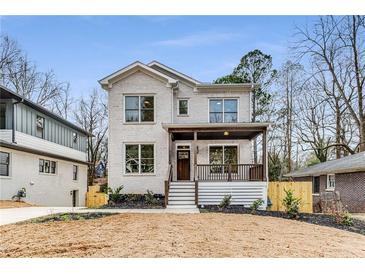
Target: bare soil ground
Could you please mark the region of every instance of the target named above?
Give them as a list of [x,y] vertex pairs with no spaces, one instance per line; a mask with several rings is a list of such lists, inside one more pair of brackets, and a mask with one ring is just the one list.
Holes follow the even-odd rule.
[[97,219],[76,221],[40,223],[12,224],[0,227],[0,257],[365,257],[365,236],[333,228],[320,226],[286,219],[242,214],[229,214],[207,213],[205,214],[120,214]]
[[18,202],[7,200],[0,200],[0,209],[9,208],[28,207],[33,205],[28,204],[24,202]]

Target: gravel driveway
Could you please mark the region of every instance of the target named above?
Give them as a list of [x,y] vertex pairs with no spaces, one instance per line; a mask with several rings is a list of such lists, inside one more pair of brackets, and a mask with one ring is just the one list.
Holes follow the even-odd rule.
[[333,228],[279,218],[250,215],[209,213],[203,214],[131,214],[127,213],[110,216],[98,219],[62,222],[33,223],[5,225],[0,227],[0,257],[365,257],[365,236]]

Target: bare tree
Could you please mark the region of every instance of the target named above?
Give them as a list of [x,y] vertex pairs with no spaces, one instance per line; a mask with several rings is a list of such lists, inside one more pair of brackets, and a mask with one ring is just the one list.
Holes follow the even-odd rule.
[[300,57],[308,55],[317,63],[320,71],[326,71],[331,75],[333,82],[349,112],[357,126],[359,130],[359,139],[358,146],[360,151],[365,151],[365,113],[364,100],[365,62],[365,31],[364,16],[351,16],[339,17],[328,16],[324,17],[320,17],[311,30],[307,28],[303,29],[298,28],[298,36],[300,37],[294,48]]
[[303,84],[304,78],[303,74],[304,72],[302,65],[295,63],[291,61],[286,61],[279,72],[279,87],[282,91],[278,105],[279,103],[278,119],[281,123],[281,127],[283,131],[284,139],[284,148],[283,155],[287,168],[288,173],[292,170],[293,154],[293,137],[294,123],[298,120],[294,120],[294,114],[296,110],[296,105],[297,97],[300,93]]
[[0,35],[0,76],[2,81],[4,76],[5,75],[3,75],[5,67],[10,66],[19,58],[21,52],[20,51],[17,44],[14,40],[10,39],[9,36],[5,35]]
[[331,115],[328,110],[328,102],[321,97],[315,90],[308,86],[307,89],[301,92],[301,103],[296,114],[296,118],[302,122],[296,124],[296,133],[302,142],[301,146],[303,151],[313,151],[320,162],[324,162],[327,161],[331,147],[330,145],[332,141],[331,136],[328,130],[328,124],[331,123]]
[[58,94],[54,101],[55,101],[53,105],[52,106],[52,111],[56,113],[65,119],[69,119],[70,115],[71,114],[72,114],[74,103],[75,105],[75,100],[71,95],[70,90],[70,86],[68,83],[63,86],[60,86],[60,89]]
[[76,122],[84,129],[89,132],[94,136],[88,138],[87,153],[89,165],[88,172],[88,181],[89,185],[92,184],[93,180],[95,177],[96,166],[102,157],[101,153],[101,149],[106,136],[107,128],[107,109],[105,101],[105,97],[104,93],[95,89],[88,97],[80,99],[76,108],[74,112]]
[[29,60],[23,51],[18,46],[16,42],[7,36],[1,36],[0,49],[0,67],[1,83],[28,99],[48,108],[52,109],[54,108],[54,104],[59,103],[59,97],[63,96],[63,92],[69,88],[69,84],[60,82],[56,78],[55,74],[52,70],[47,72],[39,72],[35,64]]

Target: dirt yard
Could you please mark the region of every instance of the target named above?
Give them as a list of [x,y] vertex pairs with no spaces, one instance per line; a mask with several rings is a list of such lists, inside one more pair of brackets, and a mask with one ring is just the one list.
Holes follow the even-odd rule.
[[365,236],[332,228],[278,218],[248,215],[205,213],[207,214],[120,214],[92,220],[40,223],[31,223],[0,226],[0,257],[365,257]]
[[6,200],[0,200],[0,209],[9,208],[28,207],[33,205],[28,204],[24,202],[18,202]]

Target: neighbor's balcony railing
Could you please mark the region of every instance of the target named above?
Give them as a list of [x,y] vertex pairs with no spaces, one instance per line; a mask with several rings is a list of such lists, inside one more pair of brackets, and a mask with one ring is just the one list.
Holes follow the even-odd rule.
[[197,181],[263,181],[264,176],[263,171],[263,164],[202,164],[197,164],[196,167],[196,177]]

